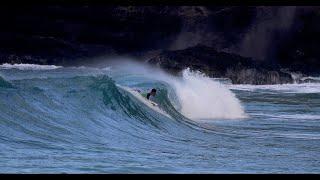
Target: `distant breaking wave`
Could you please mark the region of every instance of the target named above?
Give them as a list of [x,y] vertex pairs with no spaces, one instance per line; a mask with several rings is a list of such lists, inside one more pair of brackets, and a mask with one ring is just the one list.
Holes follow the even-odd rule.
[[28,70],[50,70],[55,69],[62,68],[62,66],[48,65],[29,64],[11,64],[5,63],[1,65],[0,64],[0,69],[11,69]]

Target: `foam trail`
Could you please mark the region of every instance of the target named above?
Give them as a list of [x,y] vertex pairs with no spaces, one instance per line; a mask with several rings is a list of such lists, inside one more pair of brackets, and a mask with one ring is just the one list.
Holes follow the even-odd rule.
[[274,93],[271,91],[274,91],[284,93],[308,93],[320,93],[320,83],[304,83],[300,84],[286,84],[266,85],[228,85],[228,86],[230,89],[246,91],[253,91],[264,90],[269,92],[270,93]]
[[1,65],[0,64],[0,69],[11,69],[28,70],[50,70],[60,68],[63,66],[47,65],[30,64],[13,64],[5,63]]

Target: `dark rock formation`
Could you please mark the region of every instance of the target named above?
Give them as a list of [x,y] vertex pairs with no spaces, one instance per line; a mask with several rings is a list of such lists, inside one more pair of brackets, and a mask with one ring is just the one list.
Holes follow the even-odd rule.
[[[105,55],[128,55],[144,59],[151,56],[155,57],[162,51],[182,50],[187,48],[194,47],[200,44],[216,49],[216,53],[212,54],[208,52],[208,56],[218,60],[223,55],[224,62],[216,61],[214,67],[206,57],[191,54],[189,58],[191,62],[177,58],[171,58],[170,63],[187,66],[191,63],[214,76],[221,76],[228,75],[236,83],[243,82],[253,84],[287,82],[281,78],[287,76],[279,71],[280,67],[289,69],[289,71],[298,71],[310,76],[318,76],[320,72],[320,54],[318,49],[320,40],[320,7],[289,7],[217,6],[116,6],[94,5],[58,5],[52,6],[44,5],[12,6],[0,6],[0,21],[2,25],[0,29],[0,63],[26,63],[72,65],[87,63],[93,57]],[[195,57],[204,58],[196,61],[191,60]],[[246,56],[252,60],[239,60]],[[240,62],[242,66],[234,66]],[[254,75],[256,79],[261,78],[261,80],[253,80]],[[226,57],[231,57],[230,62]]]
[[295,32],[291,34],[290,38],[283,42],[278,46],[278,50],[275,57],[281,65],[291,69],[293,71],[299,71],[311,75],[318,76],[320,73],[320,50],[319,46],[320,38],[319,34],[320,32],[320,12],[319,7],[309,10],[310,8],[304,10],[304,11],[297,13],[296,18],[298,23],[296,23],[294,28]]
[[[181,20],[180,16],[169,13],[166,7],[153,7],[89,6],[36,6],[12,6],[8,7],[4,6],[0,6],[0,21],[3,25],[0,31],[0,52],[1,58],[0,63],[8,61],[7,57],[19,57],[15,62],[29,62],[28,56],[42,64],[64,64],[69,62],[74,63],[75,59],[78,59],[100,55],[125,54],[129,54],[162,48],[168,46],[174,38],[180,32],[181,24]],[[170,11],[175,12],[173,6]],[[9,62],[14,62],[12,58]]]
[[166,51],[148,61],[149,63],[154,64],[162,68],[167,70],[172,73],[177,73],[184,69],[188,67],[193,70],[199,70],[212,77],[219,78],[231,78],[232,83],[239,84],[269,84],[292,83],[293,81],[290,74],[281,71],[279,66],[275,64],[258,61],[256,61],[250,58],[245,58],[234,54],[222,52],[218,52],[213,48],[199,45],[194,47],[183,50],[170,51]]

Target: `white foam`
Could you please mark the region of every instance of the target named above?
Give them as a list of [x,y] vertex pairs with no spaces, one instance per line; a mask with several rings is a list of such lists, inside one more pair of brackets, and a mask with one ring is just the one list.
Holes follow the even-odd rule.
[[246,91],[252,91],[264,90],[275,91],[283,93],[320,93],[320,83],[304,83],[302,84],[289,84],[265,85],[228,85],[229,90],[230,89]]
[[316,77],[308,76],[309,77],[304,77],[299,80],[304,80],[302,81],[307,80],[315,80],[320,81],[320,77]]
[[261,116],[277,119],[281,118],[279,119],[283,120],[298,120],[296,119],[301,120],[320,120],[320,115],[314,114],[272,114],[260,113],[256,113],[252,115],[258,116]]
[[5,63],[1,65],[0,64],[0,69],[11,69],[28,70],[51,70],[60,68],[63,66],[47,65],[30,64],[13,64]]
[[101,69],[104,71],[110,71],[111,69],[111,67],[107,66]]
[[205,76],[199,72],[192,72],[187,68],[183,73],[182,81],[176,81],[173,85],[181,105],[181,113],[187,117],[193,119],[233,119],[246,118],[247,116],[244,111],[239,101],[231,91],[222,84],[211,79]]
[[110,71],[111,69],[111,67],[107,66],[103,68],[92,67],[82,66],[70,66],[72,67],[67,67],[73,69],[85,70],[89,70],[104,71]]

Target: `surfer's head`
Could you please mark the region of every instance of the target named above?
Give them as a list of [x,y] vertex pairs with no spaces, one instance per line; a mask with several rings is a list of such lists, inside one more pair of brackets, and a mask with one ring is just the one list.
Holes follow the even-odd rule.
[[156,89],[153,88],[150,93],[153,97],[154,96],[156,95]]

